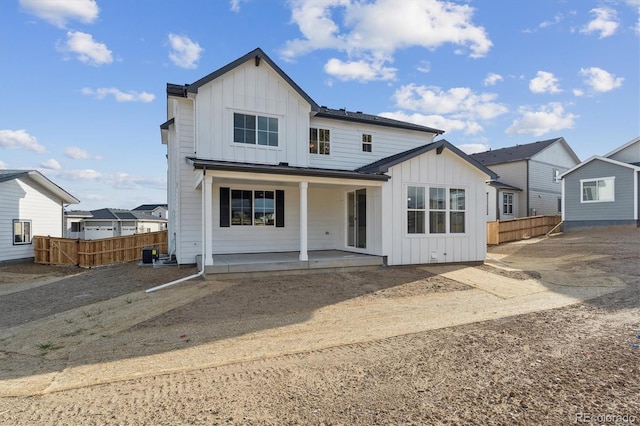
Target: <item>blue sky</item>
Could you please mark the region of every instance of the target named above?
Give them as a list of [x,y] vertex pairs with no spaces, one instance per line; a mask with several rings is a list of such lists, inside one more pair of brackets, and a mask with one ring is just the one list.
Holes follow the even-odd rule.
[[581,159],[604,154],[640,135],[640,0],[419,1],[407,0],[326,0],[322,1],[210,0],[3,0],[0,4],[0,169],[37,169],[82,201],[73,209],[133,208],[142,203],[166,203],[166,151],[160,140],[159,125],[166,120],[166,83],[189,84],[260,46],[317,104],[392,117],[445,130],[444,138],[469,153],[563,136]]

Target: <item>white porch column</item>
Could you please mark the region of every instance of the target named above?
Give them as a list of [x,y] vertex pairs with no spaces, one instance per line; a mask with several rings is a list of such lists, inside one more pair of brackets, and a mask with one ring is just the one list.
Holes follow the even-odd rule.
[[202,182],[203,188],[204,216],[203,226],[204,240],[204,265],[213,265],[213,260],[212,256],[213,248],[213,212],[212,201],[213,177],[205,175]]
[[299,182],[300,192],[300,248],[299,261],[308,261],[308,231],[307,216],[308,214],[307,197],[308,182]]

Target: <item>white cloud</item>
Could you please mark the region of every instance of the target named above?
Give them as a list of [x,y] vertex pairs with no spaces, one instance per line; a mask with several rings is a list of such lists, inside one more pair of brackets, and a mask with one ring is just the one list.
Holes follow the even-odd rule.
[[591,9],[590,13],[594,14],[597,16],[580,30],[579,32],[587,34],[595,32],[599,32],[599,38],[603,38],[611,36],[614,34],[619,26],[619,22],[617,16],[617,12],[613,9],[605,7]]
[[41,163],[40,166],[43,168],[53,170],[59,170],[62,168],[61,167],[60,163],[56,160],[52,158]]
[[[397,50],[416,46],[432,50],[449,43],[457,46],[457,53],[466,53],[473,58],[485,56],[493,45],[483,28],[472,23],[474,9],[469,6],[440,1],[419,2],[415,1],[380,0],[370,2],[363,2],[355,0],[328,0],[320,2],[313,0],[292,0],[292,21],[297,25],[303,37],[286,42],[281,52],[282,57],[286,60],[291,60],[299,56],[318,49],[335,49],[346,53],[348,57],[342,64],[355,63],[365,69],[358,79],[365,80],[368,75],[375,79],[380,79],[380,73],[370,73],[370,68],[381,70],[386,69],[384,62],[393,62],[393,55]],[[338,23],[334,17],[338,15],[344,18]],[[366,64],[376,64],[367,68]]]
[[496,73],[489,73],[483,82],[485,86],[491,86],[495,85],[498,81],[503,81],[503,77],[500,75]]
[[183,35],[169,34],[168,36],[171,48],[172,49],[169,54],[169,57],[176,66],[187,69],[195,69],[204,49],[196,42],[192,41],[189,37]]
[[598,67],[592,67],[588,68],[583,68],[580,70],[580,74],[584,79],[585,84],[587,85],[596,92],[607,92],[619,87],[623,84],[624,78],[618,77]]
[[112,95],[117,102],[140,102],[147,103],[151,102],[155,99],[155,95],[147,92],[138,92],[134,91],[124,92],[116,88],[103,88],[93,89],[86,87],[81,90],[84,95],[92,96],[101,100],[110,95]]
[[105,176],[105,175],[97,171],[90,169],[85,169],[83,170],[58,170],[53,173],[56,177],[67,180],[74,181],[95,181],[99,179],[102,180]]
[[95,155],[90,154],[87,150],[77,147],[72,146],[66,148],[64,152],[65,156],[72,159],[95,159],[100,160],[102,157]]
[[543,71],[537,71],[537,77],[532,79],[529,84],[529,89],[534,93],[557,93],[562,92],[558,86],[558,79],[551,73]]
[[479,144],[475,143],[477,144],[462,144],[457,146],[458,148],[467,154],[472,154],[482,152],[484,152],[490,149],[489,145],[483,144]]
[[563,106],[559,103],[550,103],[541,107],[536,111],[526,107],[521,107],[519,110],[520,117],[513,121],[512,125],[504,132],[508,135],[515,135],[530,134],[536,136],[540,136],[546,133],[573,128],[575,120],[577,116],[565,111]]
[[247,1],[245,0],[230,0],[230,9],[234,12],[239,12],[240,10],[240,5],[243,1]]
[[0,169],[7,169],[7,165],[4,161],[0,160]]
[[426,115],[417,113],[409,114],[399,111],[395,112],[385,112],[378,114],[380,116],[416,124],[433,128],[445,130],[448,132],[457,131],[461,131],[467,134],[474,134],[483,131],[483,127],[478,123],[473,121],[447,118],[441,115]]
[[78,31],[69,31],[67,34],[67,40],[65,45],[60,49],[77,55],[77,59],[84,63],[91,65],[96,66],[112,63],[113,59],[112,53],[104,43],[99,43],[94,40],[92,35]]
[[76,20],[86,24],[92,24],[97,18],[99,13],[99,9],[95,0],[20,0],[20,4],[27,12],[47,21],[52,24],[60,28],[64,28],[69,21]]
[[443,114],[452,114],[452,118],[459,119],[478,119],[489,120],[508,112],[507,108],[502,104],[494,102],[498,95],[490,93],[475,94],[470,88],[462,87],[452,88],[444,92],[437,86],[420,86],[411,84],[400,87],[393,95],[396,105],[401,108],[428,113]]
[[429,73],[431,70],[431,63],[428,61],[424,60],[422,61],[421,61],[417,68],[417,70],[423,73]]
[[573,89],[573,92],[574,96],[579,97],[584,96],[584,91],[580,89]]
[[46,152],[45,147],[37,142],[37,138],[27,133],[23,128],[19,130],[0,130],[0,147],[12,149],[16,149],[20,148],[29,150],[38,153],[42,153]]
[[545,21],[539,24],[540,29],[541,28],[545,28],[559,23],[563,20],[563,16],[562,14],[558,14],[554,16],[553,20]]
[[144,177],[131,175],[121,172],[108,177],[107,182],[117,189],[140,189],[147,187],[158,189],[166,189],[166,178],[160,178]]
[[384,67],[382,63],[370,63],[362,60],[358,61],[350,61],[344,62],[336,58],[332,58],[325,64],[324,69],[326,73],[344,81],[353,80],[363,81],[382,80],[391,80],[395,79],[397,69],[394,68]]

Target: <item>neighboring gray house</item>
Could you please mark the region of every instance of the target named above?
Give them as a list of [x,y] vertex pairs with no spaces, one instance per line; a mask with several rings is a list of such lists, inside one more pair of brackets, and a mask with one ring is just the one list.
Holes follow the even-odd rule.
[[598,226],[627,225],[640,225],[639,218],[640,204],[638,190],[640,183],[640,136],[603,156],[594,156],[561,175],[564,205],[563,210],[563,231],[574,229]]
[[33,235],[42,235],[56,237],[62,237],[63,231],[63,210],[65,204],[76,204],[80,201],[52,182],[39,172],[34,170],[0,170],[0,262],[22,259],[34,258],[34,247],[32,241]]
[[486,196],[486,211],[487,221],[515,219],[522,217],[541,215],[555,215],[561,213],[561,202],[562,194],[559,176],[579,163],[579,159],[563,137],[483,152],[470,155],[475,160],[487,167],[498,175],[498,181],[488,182]]
[[160,231],[167,229],[167,219],[154,216],[150,214],[137,211],[133,211],[118,209],[105,208],[88,212],[84,211],[71,211],[65,212],[65,238],[92,239],[108,238]]

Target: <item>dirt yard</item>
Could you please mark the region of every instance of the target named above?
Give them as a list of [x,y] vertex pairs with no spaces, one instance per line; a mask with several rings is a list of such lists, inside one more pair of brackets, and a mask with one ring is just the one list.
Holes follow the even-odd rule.
[[102,425],[107,424],[268,424],[357,425],[390,424],[640,424],[640,252],[640,229],[625,228],[571,233],[546,239],[534,239],[490,248],[486,265],[470,268],[396,267],[360,272],[213,281],[193,280],[149,294],[143,290],[196,272],[194,268],[149,268],[130,264],[87,270],[26,264],[0,267],[0,425],[58,424]]

